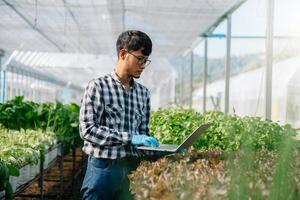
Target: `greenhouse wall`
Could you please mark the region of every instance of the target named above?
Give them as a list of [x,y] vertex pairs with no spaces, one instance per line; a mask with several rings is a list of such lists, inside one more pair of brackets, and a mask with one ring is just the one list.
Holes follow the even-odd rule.
[[[288,59],[273,64],[273,77],[272,100],[272,120],[281,123],[289,122],[297,129],[300,125],[300,117],[298,113],[300,113],[300,86],[300,65],[298,64],[300,61],[300,56]],[[264,117],[264,108],[265,100],[264,96],[265,92],[265,68],[260,68],[255,70],[244,73],[231,77],[230,84],[230,106],[229,113],[235,113],[242,116],[259,116]],[[225,85],[224,80],[220,80],[207,85],[207,110],[212,110],[217,109],[223,111],[224,109],[224,91]],[[203,89],[200,88],[194,91],[194,108],[201,112],[203,107]]]

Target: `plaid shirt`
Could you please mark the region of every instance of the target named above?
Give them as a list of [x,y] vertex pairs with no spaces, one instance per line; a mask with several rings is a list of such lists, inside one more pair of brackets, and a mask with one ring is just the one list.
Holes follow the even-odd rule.
[[140,84],[134,81],[130,89],[126,92],[125,87],[114,71],[112,73],[100,78],[91,80],[87,86],[82,100],[80,112],[80,135],[84,142],[83,151],[87,154],[99,158],[103,158],[116,159],[131,156],[140,156],[141,152],[136,149],[131,143],[132,134],[144,134],[149,136],[150,110],[150,93],[148,89]]

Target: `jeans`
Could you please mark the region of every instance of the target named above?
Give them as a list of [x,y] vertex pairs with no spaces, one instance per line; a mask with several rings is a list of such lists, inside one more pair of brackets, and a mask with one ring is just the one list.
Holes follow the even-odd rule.
[[108,159],[96,158],[89,155],[87,167],[81,190],[82,200],[113,200],[117,199],[124,200],[129,200],[133,199],[133,197],[129,190],[129,182],[128,175],[131,171],[136,169],[139,163],[139,161],[135,158],[131,158],[115,160]]

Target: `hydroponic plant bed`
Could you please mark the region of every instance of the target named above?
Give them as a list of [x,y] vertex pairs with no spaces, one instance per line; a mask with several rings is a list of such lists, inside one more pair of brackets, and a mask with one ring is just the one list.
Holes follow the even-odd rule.
[[191,109],[185,109],[178,107],[162,109],[152,113],[151,122],[151,129],[153,136],[157,137],[161,143],[178,144],[199,125],[205,123],[210,123],[211,127],[194,143],[193,149],[183,154],[170,155],[154,162],[144,161],[130,176],[130,182],[131,190],[136,199],[237,199],[300,199],[300,174],[299,141],[294,139],[297,132],[289,124],[283,125],[257,117],[240,117],[236,115],[225,115],[221,112],[215,111],[202,115]]
[[[43,189],[43,198],[46,199],[80,199],[80,194],[79,192],[83,177],[86,160],[86,157],[84,156],[82,151],[78,148],[75,153],[73,158],[72,152],[65,156],[63,160],[63,170],[62,175],[60,169],[59,162],[57,162],[44,174]],[[40,189],[39,182],[40,181],[36,180],[30,184],[26,189],[18,193],[14,199],[17,200],[24,200],[41,199],[40,194]],[[60,180],[62,177],[63,184],[61,189]],[[60,176],[63,175],[63,177]]]

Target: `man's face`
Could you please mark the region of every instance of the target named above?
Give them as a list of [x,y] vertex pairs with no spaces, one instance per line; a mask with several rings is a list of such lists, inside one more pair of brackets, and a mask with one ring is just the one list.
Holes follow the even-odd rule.
[[148,61],[148,57],[150,56],[146,56],[142,54],[142,48],[141,50],[135,51],[130,52],[125,50],[126,56],[125,60],[127,72],[129,75],[135,78],[139,78],[145,67]]

